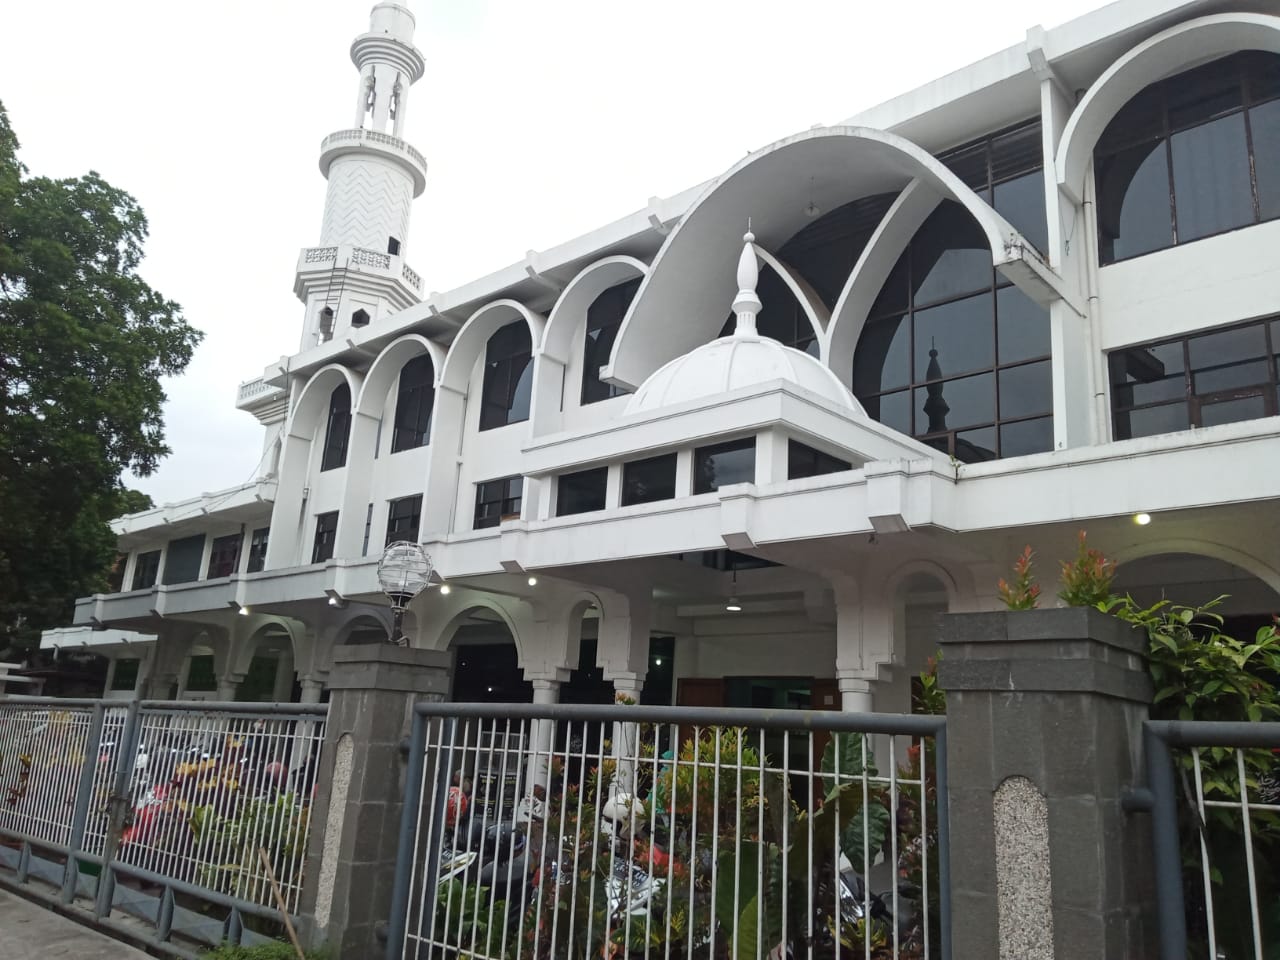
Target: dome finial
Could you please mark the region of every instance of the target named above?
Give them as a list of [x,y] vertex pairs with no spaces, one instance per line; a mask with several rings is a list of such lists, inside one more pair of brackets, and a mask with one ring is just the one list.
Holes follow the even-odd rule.
[[749,218],[747,231],[743,238],[744,244],[737,268],[737,281],[739,290],[732,306],[737,318],[734,336],[756,336],[756,317],[762,306],[756,291],[758,279],[758,264],[754,248],[754,238]]

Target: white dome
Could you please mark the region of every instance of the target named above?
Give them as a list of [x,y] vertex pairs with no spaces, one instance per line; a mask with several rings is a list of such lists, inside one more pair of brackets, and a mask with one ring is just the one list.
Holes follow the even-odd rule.
[[844,409],[864,416],[861,406],[831,370],[809,355],[764,336],[739,332],[703,345],[665,365],[648,377],[630,400],[626,409],[628,415],[649,412],[671,405],[684,403],[778,380],[794,384]]

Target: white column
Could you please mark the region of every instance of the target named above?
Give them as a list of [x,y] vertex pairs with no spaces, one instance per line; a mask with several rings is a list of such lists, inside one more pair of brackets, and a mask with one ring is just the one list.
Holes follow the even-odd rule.
[[[530,747],[525,772],[526,789],[522,792],[527,796],[534,795],[544,802],[550,767],[551,753],[553,746],[554,722],[546,720],[533,720],[530,726]],[[553,705],[559,702],[560,682],[555,679],[536,677],[531,679],[533,690],[533,704],[538,705]]]
[[[639,742],[640,724],[629,722],[614,722],[612,732],[612,754],[616,762],[616,774],[609,786],[610,797],[620,794],[633,794],[636,777],[636,762],[640,746]],[[631,673],[614,677],[615,698],[620,703],[639,703],[646,675]]]

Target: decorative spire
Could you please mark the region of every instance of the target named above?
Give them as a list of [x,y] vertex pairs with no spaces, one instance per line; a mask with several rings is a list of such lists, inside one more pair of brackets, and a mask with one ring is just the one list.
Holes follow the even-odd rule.
[[737,273],[738,292],[732,307],[736,315],[735,336],[757,336],[756,317],[762,306],[756,291],[758,279],[758,264],[753,245],[755,240],[748,221],[748,230],[744,237],[744,246],[738,262]]

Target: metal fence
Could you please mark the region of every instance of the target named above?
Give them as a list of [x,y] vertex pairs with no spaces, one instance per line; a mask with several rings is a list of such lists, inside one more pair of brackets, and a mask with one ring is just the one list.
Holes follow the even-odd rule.
[[1147,721],[1144,728],[1154,840],[1162,960],[1182,960],[1189,956],[1267,960],[1280,955],[1280,723],[1177,722]]
[[179,939],[208,944],[256,940],[253,917],[268,924],[298,911],[315,778],[328,706],[291,704],[136,702],[0,697],[0,881],[27,885],[40,896],[83,907],[100,924],[113,927],[112,911],[149,921],[152,937],[161,943]]
[[428,703],[416,705],[387,958],[665,958],[949,958],[945,719],[941,717],[697,708],[557,706]]

